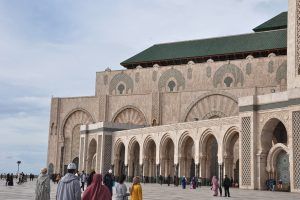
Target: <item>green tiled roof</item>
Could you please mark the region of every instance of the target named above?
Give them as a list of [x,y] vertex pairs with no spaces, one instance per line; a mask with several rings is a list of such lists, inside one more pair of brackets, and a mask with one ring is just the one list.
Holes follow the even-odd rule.
[[287,48],[287,29],[281,29],[279,30],[262,32],[258,32],[247,34],[230,36],[198,40],[186,41],[170,43],[157,44],[126,60],[121,63],[124,67],[131,65],[136,65],[144,63],[151,62],[170,60],[187,58],[204,57],[216,55],[221,55],[239,53],[247,52],[262,51],[276,49],[280,49]]
[[258,32],[264,31],[275,30],[280,29],[287,28],[288,17],[288,13],[287,12],[283,12],[278,15],[267,21],[253,29],[253,31]]

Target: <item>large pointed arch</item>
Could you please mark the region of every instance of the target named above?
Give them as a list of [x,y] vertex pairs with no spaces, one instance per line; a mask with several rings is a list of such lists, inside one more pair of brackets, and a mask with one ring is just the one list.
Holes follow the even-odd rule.
[[209,119],[226,117],[238,115],[238,103],[236,98],[232,95],[228,93],[222,92],[211,92],[203,95],[198,98],[190,104],[185,113],[182,120],[186,122],[189,121],[202,120]]
[[117,111],[114,115],[112,119],[112,122],[119,123],[131,124],[140,125],[146,125],[148,124],[144,113],[139,109],[133,106],[125,106]]
[[80,126],[82,125],[94,123],[94,120],[91,114],[87,111],[83,109],[79,108],[73,110],[67,115],[63,121],[61,134],[62,133],[61,137],[63,140],[64,151],[61,160],[63,161],[62,165],[66,165],[71,162],[76,158],[79,157],[80,130]]

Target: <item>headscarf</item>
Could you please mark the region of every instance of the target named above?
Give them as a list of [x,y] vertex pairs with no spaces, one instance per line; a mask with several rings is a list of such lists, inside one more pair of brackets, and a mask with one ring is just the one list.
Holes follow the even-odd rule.
[[133,184],[139,184],[140,182],[140,178],[137,176],[133,178]]
[[215,175],[214,177],[213,175],[212,182],[213,185],[218,185],[218,180]]
[[82,200],[110,200],[112,199],[111,194],[109,190],[106,186],[102,184],[102,175],[100,174],[94,174],[93,176],[93,180],[91,184],[85,191],[83,195]]

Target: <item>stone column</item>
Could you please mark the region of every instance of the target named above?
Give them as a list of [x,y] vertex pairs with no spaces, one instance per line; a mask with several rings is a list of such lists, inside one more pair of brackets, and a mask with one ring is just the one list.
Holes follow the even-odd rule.
[[206,176],[206,162],[207,156],[202,155],[201,157],[200,155],[200,176],[203,178],[209,178],[207,177]]
[[160,169],[160,164],[157,164],[156,167],[156,182],[159,183]]
[[219,168],[218,171],[219,169],[218,177],[219,175],[218,179],[219,177],[219,182],[222,187],[223,183],[223,179],[224,175],[223,168],[224,170],[224,164],[223,163],[219,163],[218,168]]
[[128,166],[129,165],[125,165],[125,170],[126,180],[128,183],[129,179]]
[[199,176],[199,164],[195,164],[195,174],[198,179]]
[[268,177],[266,176],[268,176],[266,172],[267,160],[267,154],[265,153],[261,153],[256,155],[257,161],[257,180],[258,184],[256,189],[264,189],[265,187],[265,182]]

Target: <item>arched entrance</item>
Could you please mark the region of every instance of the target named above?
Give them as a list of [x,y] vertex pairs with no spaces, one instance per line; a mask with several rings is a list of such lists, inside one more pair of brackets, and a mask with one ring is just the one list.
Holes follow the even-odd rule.
[[124,146],[123,142],[121,142],[117,144],[115,148],[115,161],[114,166],[115,164],[115,170],[114,174],[117,178],[121,176],[122,174],[125,175],[126,175],[125,170],[125,144]]
[[96,170],[96,155],[97,143],[95,139],[92,139],[90,143],[89,142],[88,155],[87,161],[88,159],[87,166],[87,171],[90,172],[93,170]]
[[76,170],[78,170],[79,165],[78,167],[79,163],[79,158],[77,157],[75,158],[74,158],[72,162],[76,164]]
[[174,174],[174,143],[171,138],[167,137],[162,142],[161,150],[160,155],[161,172],[160,173],[162,176],[166,178],[169,174],[172,178]]
[[140,147],[139,143],[135,140],[130,144],[129,149],[129,158],[128,162],[129,172],[129,176],[130,180],[135,176],[139,176],[140,174],[140,163],[139,165],[140,159]]
[[145,181],[148,182],[155,182],[156,172],[156,145],[153,139],[148,139],[150,140],[146,140],[144,146],[144,162],[143,160],[144,166],[144,171]]
[[183,135],[182,142],[180,139],[179,148],[179,162],[180,176],[184,176],[190,178],[195,176],[195,162],[194,158],[195,152],[195,147],[193,139],[189,136],[184,137]]
[[239,183],[239,142],[238,137],[239,139],[239,133],[237,132],[238,128],[233,127],[227,131],[224,137],[223,143],[224,145],[224,150],[223,148],[224,153],[223,157],[224,163],[224,175],[227,175],[228,177],[233,179],[234,183]]
[[272,118],[264,125],[261,136],[261,154],[264,159],[260,164],[261,168],[261,186],[265,188],[268,187],[264,183],[268,180],[275,180],[277,184],[280,178],[284,182],[284,186],[283,190],[289,190],[290,183],[289,168],[289,162],[287,142],[288,142],[288,138],[286,129],[283,123],[278,119]]
[[217,176],[217,178],[219,174],[218,159],[218,143],[215,137],[212,133],[208,132],[204,134],[204,135],[200,140],[200,166],[201,170],[200,170],[202,178],[207,180],[210,181],[213,176]]

